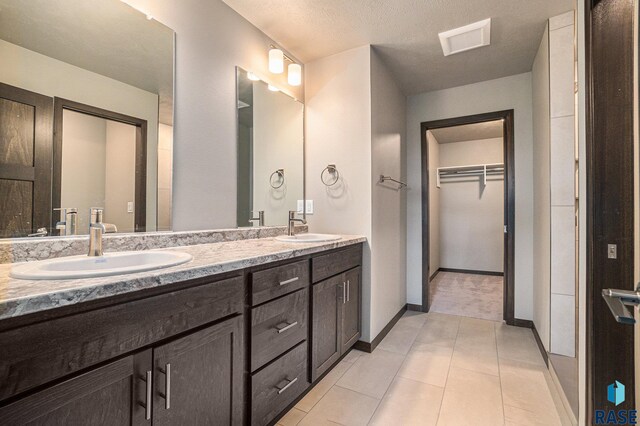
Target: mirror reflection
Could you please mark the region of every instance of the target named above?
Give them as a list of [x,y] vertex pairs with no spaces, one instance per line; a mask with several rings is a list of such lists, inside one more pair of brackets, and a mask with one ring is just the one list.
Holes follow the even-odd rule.
[[90,221],[89,208],[96,207],[105,209],[103,218],[107,232],[139,232],[171,229],[171,206],[173,130],[174,31],[119,0],[34,0],[28,1],[0,0],[0,97],[0,237],[50,236],[87,234]]
[[304,136],[303,138],[304,105],[296,100],[261,81],[245,70],[237,67],[238,149],[238,158],[237,223],[239,227],[252,226],[281,226],[287,224],[289,210],[297,210],[304,197],[304,173],[303,164]]

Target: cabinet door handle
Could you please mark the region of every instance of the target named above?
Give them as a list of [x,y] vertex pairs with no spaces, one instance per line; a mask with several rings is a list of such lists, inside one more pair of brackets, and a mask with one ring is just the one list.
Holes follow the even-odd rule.
[[167,363],[164,369],[159,369],[165,376],[165,394],[160,394],[165,400],[165,407],[167,410],[170,409],[171,389],[171,364]]
[[278,390],[278,394],[282,394],[285,391],[295,383],[296,383],[298,379],[297,377],[292,380],[288,381],[288,382],[285,386],[281,387],[277,386],[276,387]]
[[299,280],[299,277],[295,277],[293,278],[279,282],[279,284],[280,286],[289,284]]
[[145,402],[139,402],[137,403],[145,409],[145,420],[151,420],[152,406],[152,371],[147,371],[145,376],[139,378],[146,383],[146,387],[145,394],[146,399]]
[[296,320],[295,322],[288,324],[285,326],[284,327],[276,326],[277,332],[279,334],[284,332],[299,324],[298,323]]
[[350,300],[350,282],[351,281],[347,280],[347,302],[351,301]]

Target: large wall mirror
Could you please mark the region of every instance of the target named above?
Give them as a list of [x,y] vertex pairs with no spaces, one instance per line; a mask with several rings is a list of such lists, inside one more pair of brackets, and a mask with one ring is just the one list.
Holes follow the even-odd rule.
[[0,237],[50,236],[87,234],[90,221],[89,208],[103,207],[107,232],[139,232],[171,229],[174,57],[174,31],[120,0],[0,0],[0,155]]
[[237,67],[237,130],[238,157],[237,196],[237,223],[239,227],[254,226],[271,226],[286,225],[289,211],[293,210],[298,211],[298,202],[304,198],[304,105],[286,94],[258,79],[253,74]]

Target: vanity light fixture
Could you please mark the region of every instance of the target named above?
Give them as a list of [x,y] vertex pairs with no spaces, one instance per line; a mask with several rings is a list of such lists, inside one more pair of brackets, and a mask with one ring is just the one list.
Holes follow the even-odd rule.
[[248,71],[250,72],[247,72],[247,78],[252,81],[260,81],[260,79],[257,75],[252,72]]
[[280,91],[277,87],[270,84],[268,84],[268,90],[275,92],[279,92]]
[[283,73],[284,69],[284,55],[283,51],[277,48],[273,47],[269,51],[269,71],[275,74],[279,74]]
[[302,81],[302,66],[296,63],[292,63],[288,65],[288,83],[292,86],[297,86],[301,85]]

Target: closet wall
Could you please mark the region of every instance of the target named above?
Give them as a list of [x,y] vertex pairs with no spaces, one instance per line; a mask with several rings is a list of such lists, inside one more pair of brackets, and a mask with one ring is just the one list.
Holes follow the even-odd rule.
[[503,231],[504,221],[504,183],[502,175],[488,177],[487,185],[482,185],[482,176],[459,177],[442,179],[438,188],[437,183],[438,168],[443,167],[503,163],[503,138],[497,138],[441,143],[432,132],[428,130],[427,137],[429,153],[429,224],[430,236],[429,275],[433,276],[440,268],[503,273],[504,245]]

